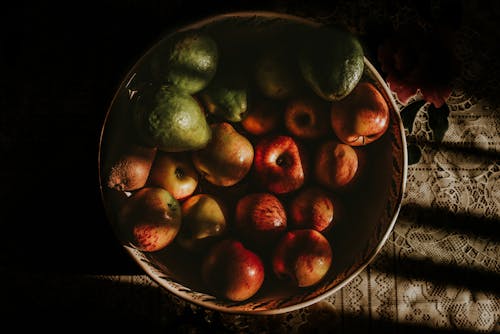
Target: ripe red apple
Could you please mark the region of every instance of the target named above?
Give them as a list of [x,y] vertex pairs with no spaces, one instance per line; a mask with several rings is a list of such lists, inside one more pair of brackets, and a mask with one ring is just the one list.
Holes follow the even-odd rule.
[[360,146],[368,144],[380,138],[387,130],[389,123],[389,108],[382,94],[377,90],[373,84],[366,82],[360,82],[348,96],[341,100],[333,102],[331,106],[331,124],[334,131],[338,138],[345,143],[354,146]]
[[358,171],[358,159],[356,151],[349,145],[339,142],[336,140],[331,140],[323,143],[319,148],[316,154],[315,163],[315,176],[317,181],[324,186],[334,190],[342,188],[351,183],[355,177]]
[[268,193],[252,193],[241,198],[236,205],[235,224],[236,229],[240,236],[254,245],[265,247],[277,240],[286,229],[287,225],[287,220],[285,210],[282,204],[278,198],[272,194]]
[[193,164],[206,180],[215,185],[220,186],[231,186],[237,183],[243,179],[251,169],[254,156],[254,150],[252,145],[248,139],[235,130],[233,126],[226,121],[221,123],[215,123],[211,125],[212,131],[212,138],[205,148],[193,152],[192,156]]
[[334,217],[334,206],[330,197],[325,191],[317,187],[310,187],[302,190],[291,200],[289,207],[289,215],[290,225],[296,228],[310,228],[321,232],[328,228],[332,224]]
[[118,216],[118,224],[119,233],[123,241],[129,243],[136,248],[143,251],[150,252],[161,250],[170,244],[176,236],[180,228],[181,222],[181,208],[178,201],[165,189],[156,187],[145,187],[132,194],[123,205]]
[[154,161],[150,172],[149,179],[150,185],[161,187],[168,191],[177,199],[181,200],[191,195],[195,190],[198,184],[198,174],[192,164],[190,157],[182,153],[166,153],[159,151]]
[[259,290],[263,283],[264,279],[264,266],[262,261],[258,255],[245,247],[241,242],[233,239],[226,239],[214,245],[204,259],[202,265],[202,278],[205,285],[216,294],[233,301],[243,301],[253,296]]
[[306,287],[311,286],[317,283],[326,275],[330,268],[332,260],[332,250],[329,242],[323,234],[313,229],[298,229],[287,232],[280,240],[275,249],[272,260],[273,270],[277,277],[281,279],[289,279],[299,287]]
[[329,104],[315,96],[315,97],[308,96],[291,100],[287,105],[285,111],[285,125],[288,131],[293,135],[300,138],[309,139],[315,139],[323,136],[327,134],[331,131],[329,118],[330,116]]
[[305,157],[305,152],[291,136],[277,135],[261,139],[256,145],[255,149],[254,170],[257,181],[269,191],[276,194],[283,194],[291,192],[301,187],[304,183],[307,172],[307,161]]

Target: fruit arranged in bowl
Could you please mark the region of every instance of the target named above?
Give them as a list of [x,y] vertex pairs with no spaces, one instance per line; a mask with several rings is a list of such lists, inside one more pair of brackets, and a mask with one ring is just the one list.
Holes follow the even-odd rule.
[[333,293],[356,275],[371,261],[388,237],[398,213],[404,189],[406,163],[405,138],[397,108],[387,87],[363,53],[362,45],[354,35],[339,27],[325,27],[302,18],[270,13],[236,13],[211,18],[174,31],[160,41],[138,61],[120,87],[110,108],[103,129],[100,148],[100,176],[102,197],[117,237],[133,258],[160,286],[189,301],[215,310],[240,313],[280,313],[309,305]]

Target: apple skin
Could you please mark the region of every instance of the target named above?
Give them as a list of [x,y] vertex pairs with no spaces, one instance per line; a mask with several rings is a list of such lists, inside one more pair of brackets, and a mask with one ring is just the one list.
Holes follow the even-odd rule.
[[259,136],[267,134],[277,129],[283,116],[282,105],[275,101],[263,98],[257,100],[253,103],[248,111],[246,117],[241,122],[242,127],[249,133],[253,135]]
[[287,227],[287,219],[285,209],[281,202],[275,195],[268,193],[254,193],[243,196],[238,202],[236,206],[235,223],[235,227],[241,238],[261,248],[266,247],[274,242],[283,234]]
[[303,188],[290,202],[288,211],[290,223],[294,228],[309,228],[314,229],[320,232],[324,231],[332,225],[334,217],[334,205],[329,195],[324,191],[318,187]]
[[254,150],[252,145],[248,139],[236,131],[230,123],[225,122],[215,123],[211,125],[212,133],[212,139],[205,148],[193,152],[192,157],[193,164],[200,174],[209,182],[215,185],[227,187],[234,185],[243,179],[247,175],[251,168],[254,157]]
[[370,143],[381,137],[386,131],[388,127],[390,114],[388,106],[382,94],[377,90],[373,84],[366,82],[360,82],[348,96],[341,100],[333,102],[331,106],[331,124],[334,131],[338,138],[343,142],[352,146],[362,146]]
[[220,200],[209,194],[197,194],[190,197],[183,202],[181,206],[182,218],[182,225],[179,233],[175,240],[184,248],[190,251],[200,251],[206,248],[225,233],[227,229],[227,218],[228,216],[226,208]]
[[161,187],[170,192],[176,199],[181,200],[186,198],[194,192],[198,184],[198,174],[193,166],[190,157],[184,154],[174,153],[166,153],[159,151],[153,163],[150,173],[148,183],[153,186]]
[[330,115],[329,104],[317,97],[306,96],[306,97],[298,98],[290,101],[287,105],[285,111],[285,125],[288,131],[293,135],[299,138],[306,139],[316,139],[326,135],[331,131],[330,124]]
[[142,251],[149,252],[159,251],[167,246],[174,240],[178,233],[181,225],[181,208],[179,203],[169,192],[162,188],[154,187],[145,187],[132,194],[123,205],[118,215],[119,233],[123,241]]
[[139,145],[132,144],[121,152],[118,157],[106,163],[106,167],[104,167],[104,171],[106,178],[106,184],[109,188],[121,191],[135,191],[145,186],[158,149]]
[[205,285],[217,295],[228,299],[232,301],[243,301],[251,297],[258,292],[264,281],[265,272],[263,263],[260,257],[252,251],[246,248],[240,241],[233,239],[226,239],[219,242],[212,247],[202,263],[202,278]]
[[332,250],[328,239],[321,233],[313,229],[296,229],[288,232],[280,239],[274,251],[272,259],[272,265],[275,275],[280,279],[290,279],[297,287],[307,287],[318,283],[327,273],[331,267],[332,259]]
[[358,172],[358,157],[356,151],[349,145],[340,142],[336,140],[330,140],[325,142],[321,145],[316,153],[314,173],[317,181],[322,185],[332,190],[337,190],[343,188],[353,182]]
[[257,180],[266,190],[276,194],[283,194],[291,192],[298,189],[304,184],[307,174],[308,166],[306,154],[302,147],[291,136],[278,135],[260,139],[255,146],[254,173]]

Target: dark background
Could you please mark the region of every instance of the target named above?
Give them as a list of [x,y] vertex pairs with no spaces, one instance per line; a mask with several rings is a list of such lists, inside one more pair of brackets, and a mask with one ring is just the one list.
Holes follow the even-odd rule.
[[256,8],[272,8],[253,1],[238,1],[227,7],[221,2],[203,2],[195,5],[191,2],[179,1],[118,1],[111,2],[73,2],[67,5],[23,2],[2,9],[0,50],[2,63],[1,85],[0,152],[0,173],[2,188],[0,192],[0,219],[2,223],[1,264],[21,270],[97,274],[114,273],[139,273],[137,266],[127,257],[111,231],[102,206],[99,189],[97,164],[99,137],[104,118],[115,92],[128,71],[141,55],[169,30],[177,26],[215,13]]
[[131,275],[144,273],[125,251],[113,233],[102,204],[98,176],[98,151],[101,128],[115,92],[134,63],[153,45],[172,29],[211,15],[232,11],[253,9],[272,10],[278,2],[236,1],[227,3],[222,1],[122,1],[31,2],[19,1],[1,5],[0,17],[0,322],[2,326],[14,325],[16,329],[56,329],[71,330],[111,328],[115,330],[139,328],[164,332],[185,332],[192,328],[207,328],[203,320],[187,311],[179,315],[168,296],[157,289],[93,279],[90,275]]

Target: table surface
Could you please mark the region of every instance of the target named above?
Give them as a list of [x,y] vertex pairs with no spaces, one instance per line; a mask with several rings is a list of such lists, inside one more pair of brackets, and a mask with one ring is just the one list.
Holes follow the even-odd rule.
[[[12,4],[2,12],[0,58],[4,75],[0,83],[0,174],[4,188],[0,195],[0,218],[4,237],[0,247],[0,315],[22,327],[31,323],[54,328],[69,320],[92,329],[107,324],[116,329],[137,325],[156,330],[168,329],[180,332],[307,332],[321,329],[328,332],[448,332],[500,332],[500,83],[500,66],[496,60],[500,6],[494,1],[441,1],[403,2],[366,0],[357,2],[334,1],[327,5],[312,5],[297,1],[252,2],[240,1],[229,7],[221,5],[193,7],[184,2],[151,2],[127,1],[113,6],[78,4],[67,8],[46,4]],[[171,27],[216,13],[249,9],[271,10],[304,16],[325,23],[341,23],[363,36],[368,36],[367,27],[374,22],[396,28],[405,23],[425,25],[446,22],[452,27],[456,38],[454,51],[462,65],[445,105],[447,115],[439,116],[440,126],[436,126],[436,110],[428,103],[418,104],[414,121],[407,130],[408,143],[420,153],[408,168],[408,177],[402,209],[391,236],[374,262],[342,289],[323,301],[301,310],[274,316],[249,316],[222,314],[198,308],[163,291],[139,269],[116,240],[105,216],[98,187],[97,157],[100,132],[108,106],[121,80],[135,61]],[[401,109],[423,97],[417,94],[406,104],[399,102]],[[373,48],[374,40],[366,39],[367,49]]]

